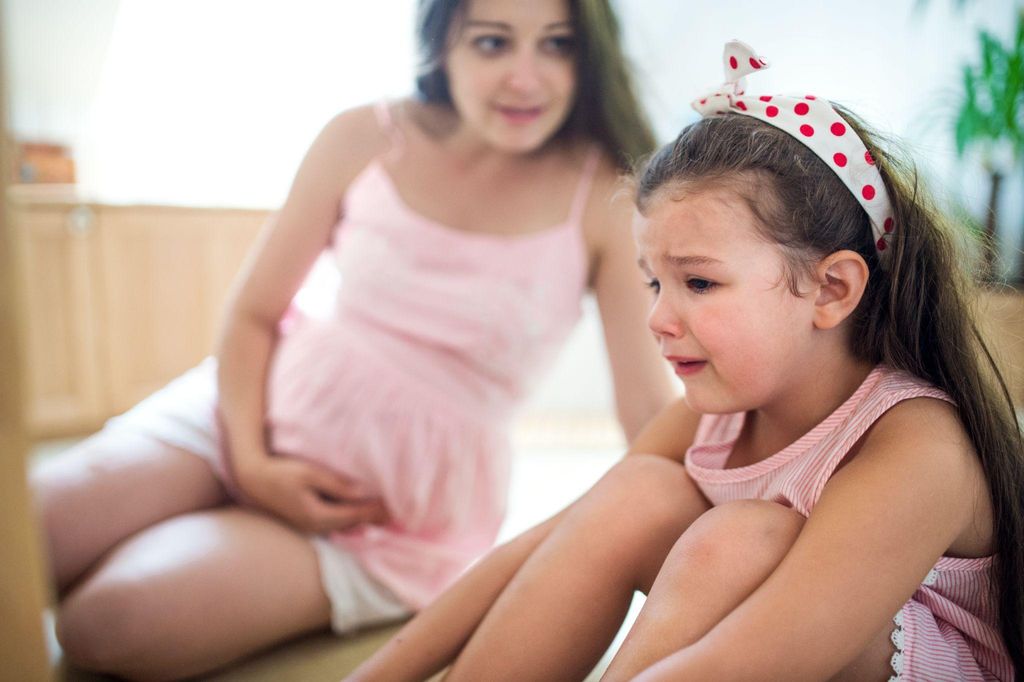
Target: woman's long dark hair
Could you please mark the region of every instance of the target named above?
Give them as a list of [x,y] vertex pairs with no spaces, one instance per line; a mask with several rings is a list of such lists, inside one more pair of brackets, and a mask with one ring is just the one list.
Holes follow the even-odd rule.
[[[636,160],[652,151],[655,145],[654,135],[639,103],[630,69],[621,48],[619,23],[607,0],[568,0],[575,37],[576,100],[567,121],[555,135],[556,139],[575,137],[593,140],[602,145],[612,160],[624,170],[629,168]],[[451,42],[461,28],[460,23],[465,17],[468,0],[419,0],[417,34],[420,57],[420,72],[416,80],[417,93],[423,101],[453,106],[444,61]]]
[[704,119],[684,129],[678,138],[658,151],[637,175],[637,204],[644,212],[655,192],[724,183],[748,202],[767,237],[780,244],[786,256],[790,287],[795,287],[795,273],[808,270],[819,257],[847,248],[862,254],[871,271],[864,296],[853,314],[850,341],[856,357],[906,371],[939,387],[955,401],[956,409],[983,467],[994,512],[995,551],[993,600],[998,606],[1000,628],[1019,680],[1024,678],[1024,443],[1008,389],[972,314],[981,289],[970,274],[979,250],[969,251],[967,233],[943,218],[923,193],[915,167],[879,145],[880,138],[846,110],[837,108],[867,146],[876,161],[892,203],[896,228],[881,268],[867,215],[837,176],[810,149],[781,130],[746,115],[728,114]]

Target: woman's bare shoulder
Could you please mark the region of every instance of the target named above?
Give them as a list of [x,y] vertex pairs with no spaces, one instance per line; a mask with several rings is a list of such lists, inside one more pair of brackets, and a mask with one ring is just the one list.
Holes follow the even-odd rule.
[[357,173],[372,159],[385,153],[392,142],[378,111],[379,104],[367,104],[346,110],[333,116],[325,125],[314,143],[312,148],[317,149],[321,158],[331,160],[336,175],[349,178]]

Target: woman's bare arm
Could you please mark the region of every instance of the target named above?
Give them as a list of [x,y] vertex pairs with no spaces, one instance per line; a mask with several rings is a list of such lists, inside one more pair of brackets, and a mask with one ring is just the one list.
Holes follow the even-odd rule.
[[628,441],[632,441],[649,421],[681,391],[673,384],[667,363],[662,358],[646,322],[651,303],[651,296],[639,271],[631,228],[633,205],[631,195],[622,189],[614,175],[609,171],[598,178],[584,220],[599,222],[598,228],[587,226],[588,233],[599,235],[600,243],[591,279],[600,312],[615,394],[616,411]]
[[277,325],[316,258],[325,249],[340,215],[341,198],[350,180],[382,146],[372,112],[366,107],[341,114],[328,123],[314,142],[300,166],[284,206],[268,222],[234,283],[217,349],[219,410],[226,432],[232,470],[248,500],[275,513],[306,531],[320,532],[383,516],[379,503],[346,505],[331,504],[324,497],[339,499],[360,497],[356,484],[333,473],[296,460],[270,459],[264,434],[265,390],[269,363],[277,337]]

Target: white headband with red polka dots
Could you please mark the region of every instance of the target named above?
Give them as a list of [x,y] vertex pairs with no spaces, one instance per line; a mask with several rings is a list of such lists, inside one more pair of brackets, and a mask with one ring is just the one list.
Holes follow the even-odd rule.
[[876,247],[880,253],[886,249],[894,227],[893,212],[884,183],[872,157],[863,142],[827,100],[821,100],[813,96],[745,96],[745,75],[768,68],[768,62],[756,54],[752,48],[738,40],[726,43],[724,53],[726,83],[714,92],[693,101],[692,106],[704,117],[732,112],[757,118],[786,132],[809,148],[827,164],[843,182],[866,211],[871,223]]

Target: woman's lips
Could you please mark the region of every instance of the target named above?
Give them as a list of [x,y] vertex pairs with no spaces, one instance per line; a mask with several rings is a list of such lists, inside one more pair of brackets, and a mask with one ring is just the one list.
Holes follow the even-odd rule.
[[672,365],[675,372],[678,376],[690,376],[702,370],[708,362],[694,358],[687,358],[671,356],[666,356],[666,358]]
[[509,123],[513,125],[523,125],[528,124],[538,119],[543,111],[543,107],[521,107],[497,106],[496,109],[501,116]]

